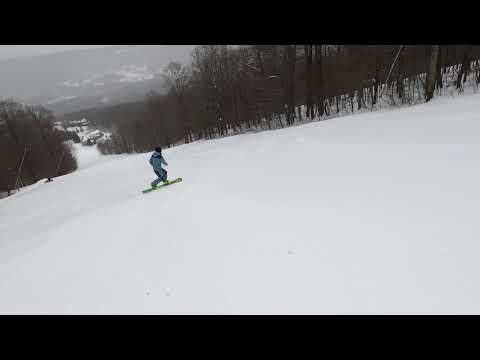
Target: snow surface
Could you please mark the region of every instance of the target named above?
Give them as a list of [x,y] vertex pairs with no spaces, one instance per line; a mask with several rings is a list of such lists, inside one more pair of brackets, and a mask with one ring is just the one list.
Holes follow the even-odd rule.
[[74,144],[73,142],[72,146],[74,150],[76,155],[78,168],[81,170],[101,163],[110,161],[114,158],[118,158],[121,157],[117,155],[115,156],[102,156],[96,146],[86,146],[79,144]]
[[77,146],[80,170],[47,183],[40,182],[0,202],[0,314],[410,314],[480,314],[480,223],[478,219],[480,199],[480,94],[449,99],[440,97],[428,103],[402,109],[354,115],[287,129],[230,137],[213,141],[203,141],[164,150],[170,178],[183,177],[184,181],[144,196],[141,192],[153,178],[146,154],[101,157],[93,149]]

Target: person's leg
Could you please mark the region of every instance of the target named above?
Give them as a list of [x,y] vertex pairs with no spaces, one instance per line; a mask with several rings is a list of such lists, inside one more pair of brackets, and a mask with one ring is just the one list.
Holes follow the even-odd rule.
[[168,182],[168,178],[167,180],[168,175],[167,171],[164,169],[162,169],[163,171],[162,181],[164,182]]
[[152,188],[153,187],[156,187],[162,180],[162,176],[164,176],[157,171],[155,169],[154,171],[158,178],[151,183]]

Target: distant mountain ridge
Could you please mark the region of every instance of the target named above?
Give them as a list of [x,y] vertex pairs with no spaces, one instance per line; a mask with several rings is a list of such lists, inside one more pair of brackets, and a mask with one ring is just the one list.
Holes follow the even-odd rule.
[[0,60],[0,98],[11,98],[31,104],[41,104],[59,114],[81,110],[82,109],[139,100],[150,90],[162,91],[161,70],[171,61],[188,62],[194,45],[121,45],[109,47],[85,50],[73,50],[44,55]]

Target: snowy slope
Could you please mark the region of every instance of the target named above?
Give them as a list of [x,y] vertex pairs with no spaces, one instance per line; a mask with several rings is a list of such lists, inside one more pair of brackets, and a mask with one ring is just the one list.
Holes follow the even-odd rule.
[[141,191],[153,178],[147,161],[149,154],[127,156],[99,157],[89,148],[80,148],[80,170],[48,184],[42,182],[0,202],[0,314],[42,313],[51,314],[175,314],[314,313],[325,314],[480,313],[479,209],[480,199],[480,95],[466,95],[455,99],[440,98],[429,103],[403,109],[350,116],[288,129],[200,142],[165,150],[170,179],[181,175],[185,181],[144,196]]

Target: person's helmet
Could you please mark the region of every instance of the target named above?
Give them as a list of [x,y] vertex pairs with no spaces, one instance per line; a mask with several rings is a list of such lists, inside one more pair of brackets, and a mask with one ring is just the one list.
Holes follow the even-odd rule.
[[155,151],[161,153],[162,150],[161,147],[157,147],[156,146]]

